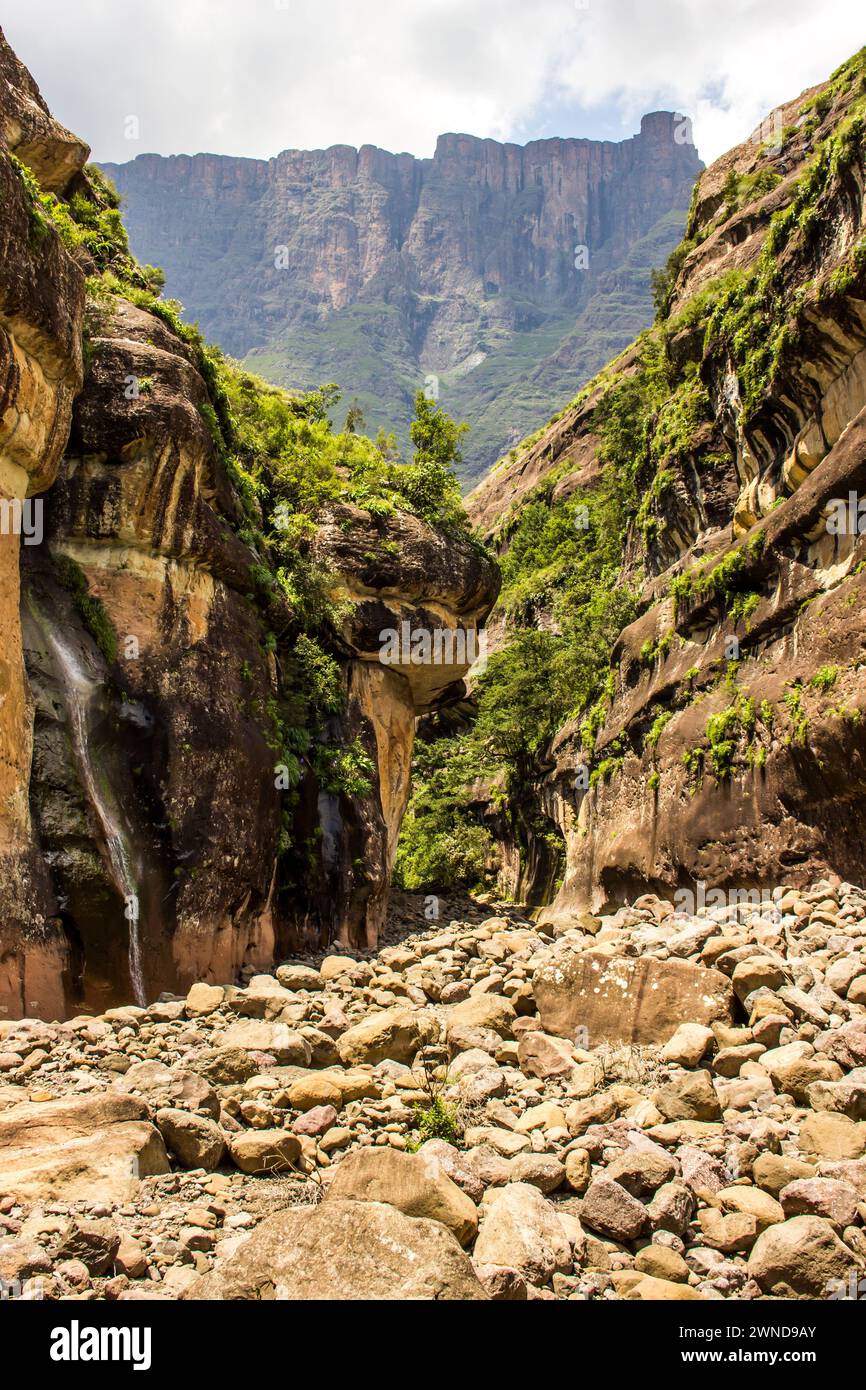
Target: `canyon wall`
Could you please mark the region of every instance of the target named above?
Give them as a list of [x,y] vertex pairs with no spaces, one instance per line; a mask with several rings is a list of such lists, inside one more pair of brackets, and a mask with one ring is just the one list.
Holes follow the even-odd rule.
[[[635,490],[615,587],[634,596],[635,619],[619,633],[595,705],[564,723],[542,758],[531,796],[562,836],[567,857],[554,913],[581,912],[652,890],[669,896],[680,887],[742,887],[806,882],[830,872],[861,883],[866,872],[862,819],[866,805],[866,706],[864,624],[866,551],[857,507],[866,482],[866,254],[864,250],[864,53],[859,54],[823,85],[778,109],[760,132],[704,171],[696,188],[685,241],[670,264],[665,306],[654,329],[607,369],[568,411],[514,459],[505,461],[469,498],[470,513],[506,556],[530,504],[564,510],[605,487]],[[627,421],[634,469],[617,444],[617,422]],[[536,602],[535,621],[555,625],[550,595]]]
[[[327,648],[307,644],[335,686],[311,733],[301,712],[287,735],[281,725],[298,701],[296,642],[314,629],[301,613],[303,599],[269,570],[264,505],[269,463],[255,484],[237,463],[236,421],[224,397],[230,368],[152,294],[153,279],[130,260],[117,216],[82,143],[52,121],[31,79],[0,37],[2,86],[0,336],[2,360],[3,632],[0,666],[0,1006],[7,1015],[63,1016],[66,1011],[148,999],[203,978],[229,982],[243,965],[264,965],[293,947],[332,943],[373,945],[383,920],[396,840],[408,793],[415,718],[449,696],[471,663],[458,642],[452,660],[422,669],[406,659],[382,664],[380,631],[405,623],[474,638],[497,593],[496,567],[462,530],[447,532],[382,498],[376,514],[340,495],[340,471],[304,532],[303,568],[334,594]],[[236,377],[240,399],[261,400],[262,430],[274,408],[302,420],[307,404],[264,395],[253,378]],[[9,523],[14,502],[39,494],[45,501],[33,545]]]

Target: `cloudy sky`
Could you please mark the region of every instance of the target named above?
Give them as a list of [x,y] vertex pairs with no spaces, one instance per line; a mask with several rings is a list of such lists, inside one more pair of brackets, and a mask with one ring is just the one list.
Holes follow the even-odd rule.
[[621,139],[636,131],[642,112],[665,107],[692,115],[698,151],[708,161],[745,137],[774,105],[821,79],[866,41],[863,0],[133,0],[4,0],[2,24],[8,39],[33,73],[55,114],[92,144],[95,159],[123,161],[143,152],[193,153],[201,150],[266,158],[284,149],[368,143],[429,156],[441,131],[458,131],[520,142],[555,135]]

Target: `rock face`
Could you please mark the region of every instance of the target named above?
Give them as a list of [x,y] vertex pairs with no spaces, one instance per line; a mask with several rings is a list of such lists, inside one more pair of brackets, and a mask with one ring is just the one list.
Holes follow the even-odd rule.
[[[636,616],[612,641],[609,673],[601,672],[595,707],[561,726],[544,755],[528,800],[562,833],[567,861],[556,910],[598,909],[650,890],[669,896],[716,888],[746,893],[788,877],[796,884],[828,872],[859,881],[866,871],[863,839],[857,832],[866,786],[862,629],[864,544],[856,506],[866,487],[866,306],[860,53],[823,86],[780,108],[780,139],[747,141],[706,170],[699,180],[685,239],[671,267],[665,309],[652,334],[601,375],[580,401],[471,494],[469,512],[506,554],[530,506],[559,510],[596,493],[619,436],[634,464],[635,499],[623,536],[618,592],[636,586]],[[550,586],[531,611],[538,628],[557,630]],[[521,846],[523,865],[531,861],[532,840]],[[490,806],[484,811],[494,832],[499,823]],[[516,850],[505,838],[506,863]]]
[[[300,943],[375,944],[384,913],[397,836],[408,796],[415,718],[452,696],[478,652],[477,633],[498,591],[496,567],[465,533],[448,535],[408,511],[375,514],[343,501],[336,487],[309,530],[306,559],[338,597],[340,630],[331,631],[341,696],[322,721],[332,752],[370,769],[354,788],[300,753],[297,791],[287,798],[274,733],[296,695],[292,667],[299,618],[286,592],[260,589],[261,556],[219,422],[228,418],[213,360],[147,290],[148,279],[127,255],[95,174],[82,170],[88,149],[50,118],[32,80],[2,40],[0,49],[0,180],[4,181],[0,281],[0,492],[3,498],[0,689],[0,1005],[7,1015],[62,1016],[71,1005],[144,1000],[203,979],[230,982],[242,965],[266,964]],[[383,660],[382,631],[440,633],[443,647],[429,661]],[[69,218],[66,195],[114,237],[109,248],[47,215],[40,186]],[[50,488],[37,545],[6,525],[14,506]],[[24,573],[19,618],[19,565]]]
[[560,404],[650,318],[649,267],[662,263],[681,230],[692,184],[701,166],[682,120],[658,111],[642,118],[640,134],[619,144],[576,139],[540,140],[523,147],[459,134],[441,135],[432,160],[367,147],[283,152],[269,162],[204,154],[166,158],[145,154],[126,164],[104,166],[124,196],[133,247],[143,259],[165,267],[168,286],[215,339],[272,380],[308,388],[335,377],[361,402],[372,425],[406,430],[413,394],[427,381],[455,416],[470,421],[467,474],[474,477],[537,423],[539,410]]
[[[47,188],[64,189],[83,166],[89,150],[50,117],[33,82],[0,34],[0,319],[0,588],[0,881],[0,999],[36,999],[48,1012],[63,1007],[59,980],[65,952],[45,924],[53,906],[45,872],[34,845],[27,791],[32,753],[32,713],[24,673],[19,607],[21,550],[28,533],[35,538],[40,525],[38,496],[53,483],[68,435],[73,400],[82,380],[81,334],[84,306],[84,274],[56,238],[41,239],[33,214],[31,195],[12,156],[37,165]],[[15,951],[15,936],[25,927],[34,941],[26,962]]]

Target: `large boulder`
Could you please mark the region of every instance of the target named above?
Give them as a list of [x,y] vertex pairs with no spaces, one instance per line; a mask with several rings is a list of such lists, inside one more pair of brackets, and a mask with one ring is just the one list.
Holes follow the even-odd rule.
[[500,995],[480,993],[449,1007],[447,1015],[447,1027],[449,1038],[454,1031],[481,1029],[490,1031],[505,1039],[512,1038],[512,1030],[516,1017],[516,1012],[509,1000]]
[[44,1102],[25,1101],[0,1111],[0,1192],[14,1193],[18,1200],[92,1200],[96,1192],[100,1201],[125,1201],[134,1193],[140,1178],[170,1172],[163,1138],[149,1120],[146,1103],[138,1097],[109,1091],[85,1096],[72,1096]]
[[393,1206],[381,1203],[328,1200],[318,1207],[287,1210],[266,1219],[229,1259],[198,1281],[184,1297],[195,1300],[238,1300],[277,1299],[285,1301],[484,1300],[488,1298],[468,1259],[452,1234],[438,1221],[409,1217]]
[[407,1154],[388,1148],[358,1150],[343,1159],[337,1167],[328,1191],[328,1200],[338,1199],[388,1203],[407,1215],[439,1221],[449,1229],[463,1247],[469,1244],[478,1232],[478,1217],[475,1204],[448,1175],[435,1154],[422,1148],[417,1154]]
[[509,1184],[496,1194],[482,1218],[480,1230],[472,1256],[478,1265],[498,1265],[516,1269],[531,1283],[544,1284],[557,1272],[571,1272],[573,1265],[572,1248],[564,1227],[555,1210],[534,1186],[518,1182]]
[[862,1262],[837,1236],[830,1221],[810,1215],[800,1215],[770,1227],[758,1237],[749,1255],[748,1270],[764,1292],[777,1297],[827,1298],[834,1281],[845,1281],[852,1269],[862,1269]]
[[600,951],[577,951],[563,941],[533,973],[533,990],[544,1031],[574,1039],[579,1028],[591,1047],[605,1041],[647,1044],[666,1042],[684,1020],[709,1026],[713,1021],[731,1019],[734,996],[728,979],[718,971],[677,959],[660,960],[649,957],[612,957]]
[[368,1063],[374,1064],[387,1059],[406,1063],[411,1062],[420,1047],[436,1039],[438,1028],[434,1015],[400,1005],[371,1014],[350,1028],[338,1039],[337,1046],[341,1060],[348,1065]]
[[292,1030],[284,1023],[253,1019],[244,1019],[232,1024],[227,1030],[222,1040],[225,1048],[236,1048],[246,1051],[259,1051],[273,1056],[279,1064],[308,1066],[311,1059],[311,1047],[300,1033]]
[[301,1143],[295,1135],[280,1129],[264,1130],[247,1130],[231,1135],[229,1142],[230,1153],[235,1164],[242,1172],[253,1175],[291,1170],[296,1166],[301,1154]]
[[185,1168],[212,1171],[218,1167],[223,1155],[225,1144],[224,1135],[218,1124],[210,1118],[174,1108],[159,1109],[155,1117],[157,1126],[167,1145]]

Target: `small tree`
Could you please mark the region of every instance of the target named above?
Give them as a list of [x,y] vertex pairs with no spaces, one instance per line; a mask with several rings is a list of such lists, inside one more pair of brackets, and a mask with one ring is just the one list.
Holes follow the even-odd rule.
[[398,489],[415,512],[432,525],[447,529],[465,529],[467,522],[455,468],[463,460],[458,441],[469,427],[464,423],[459,425],[440,407],[419,391],[415,399],[415,416],[410,432],[415,451],[411,463],[400,469],[397,483]]

